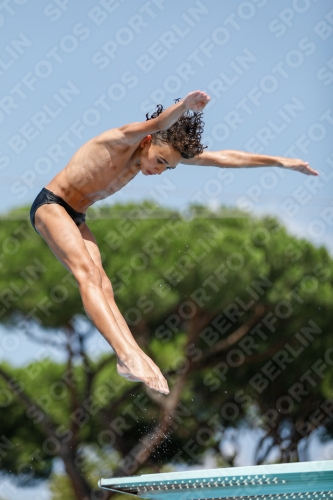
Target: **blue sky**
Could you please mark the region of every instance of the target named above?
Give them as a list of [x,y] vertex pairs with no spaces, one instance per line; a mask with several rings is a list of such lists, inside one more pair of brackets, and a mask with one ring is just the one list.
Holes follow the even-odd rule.
[[[237,206],[256,216],[268,213],[278,216],[294,234],[326,246],[332,254],[333,206],[332,202],[333,166],[332,134],[333,128],[333,9],[330,0],[255,0],[231,2],[212,0],[152,0],[148,1],[106,0],[79,2],[64,0],[37,2],[30,0],[9,0],[0,5],[0,75],[1,79],[0,110],[1,139],[0,146],[0,210],[2,214],[15,207],[30,204],[40,190],[66,163],[82,143],[105,130],[133,121],[139,121],[159,103],[168,106],[177,98],[197,89],[204,90],[211,96],[211,102],[205,111],[205,131],[202,141],[214,150],[235,149],[271,155],[300,157],[321,173],[317,179],[273,167],[245,169],[221,170],[216,168],[179,165],[175,171],[167,172],[158,178],[139,175],[120,192],[108,199],[109,204],[150,199],[183,211],[189,203],[200,201],[214,209],[220,205]],[[2,345],[1,357],[21,363],[36,357],[36,347],[20,341],[20,346],[14,349],[8,344]],[[6,494],[13,499],[21,493],[10,493],[11,485]],[[42,498],[49,498],[44,490],[38,490]]]
[[[3,43],[0,53],[0,69],[2,81],[0,101],[0,124],[2,132],[0,147],[0,209],[2,213],[17,206],[29,205],[42,187],[62,168],[81,144],[101,131],[133,121],[144,120],[146,111],[152,111],[158,102],[168,106],[176,98],[196,89],[206,90],[213,99],[205,111],[204,143],[214,150],[235,149],[252,151],[270,155],[294,155],[304,159],[321,173],[316,178],[274,167],[231,169],[179,165],[175,171],[168,171],[158,178],[139,175],[120,192],[105,201],[110,203],[149,199],[183,210],[191,202],[201,202],[214,209],[220,205],[237,206],[254,215],[270,213],[280,218],[294,234],[310,239],[314,244],[324,244],[332,252],[333,207],[332,202],[333,168],[332,132],[333,128],[333,10],[329,0],[318,0],[218,2],[211,0],[186,0],[178,4],[174,1],[158,0],[143,2],[103,0],[78,4],[70,0],[60,0],[32,5],[31,1],[11,0],[0,9],[0,26]],[[21,363],[35,356],[36,347],[21,342],[15,349],[6,344],[0,355],[15,363]]]
[[[132,121],[144,120],[146,112],[152,110],[156,103],[171,104],[174,99],[196,89],[206,90],[213,99],[205,111],[205,143],[213,150],[236,149],[257,152],[262,154],[296,156],[308,161],[322,176],[316,179],[274,168],[232,170],[227,177],[215,167],[181,166],[157,179],[140,175],[107,202],[150,199],[181,209],[197,199],[213,208],[221,204],[240,207],[255,215],[269,212],[281,218],[294,233],[330,247],[332,240],[332,213],[331,197],[333,177],[332,133],[333,129],[332,92],[333,85],[332,6],[328,0],[220,2],[212,0],[186,0],[181,2],[158,0],[143,2],[107,0],[79,3],[69,0],[45,1],[37,6],[30,1],[11,1],[0,12],[2,38],[5,42],[0,51],[1,90],[0,117],[2,136],[0,151],[1,185],[0,208],[2,213],[17,206],[30,204],[39,191],[66,163],[81,144],[104,130]],[[156,185],[169,185],[163,197]]]

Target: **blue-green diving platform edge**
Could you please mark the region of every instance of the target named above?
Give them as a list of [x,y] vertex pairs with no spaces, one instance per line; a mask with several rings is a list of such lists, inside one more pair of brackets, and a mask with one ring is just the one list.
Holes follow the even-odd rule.
[[100,479],[99,486],[104,489],[136,496],[137,498],[163,500],[227,499],[260,500],[333,500],[333,461],[317,461],[311,462],[227,468],[205,470],[191,470],[179,472],[163,473],[120,478]]

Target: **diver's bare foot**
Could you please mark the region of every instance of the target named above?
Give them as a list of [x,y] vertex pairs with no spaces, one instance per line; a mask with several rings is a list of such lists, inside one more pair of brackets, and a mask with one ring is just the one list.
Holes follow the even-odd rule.
[[130,355],[123,359],[118,358],[117,369],[119,375],[131,381],[142,382],[146,384],[149,387],[157,391],[165,394],[169,394],[169,388],[166,380],[156,365],[154,369],[148,361],[142,355],[140,351],[133,350]]
[[162,375],[160,370],[156,364],[154,362],[145,352],[140,349],[140,353],[142,356],[148,363],[153,370],[158,376]]
[[[138,351],[138,352],[150,366],[152,369],[156,374],[159,377],[163,376],[160,369],[158,367],[150,357],[136,344],[134,348]],[[138,381],[139,380],[132,379],[130,379],[134,381]],[[129,378],[127,377],[129,380],[130,380]]]

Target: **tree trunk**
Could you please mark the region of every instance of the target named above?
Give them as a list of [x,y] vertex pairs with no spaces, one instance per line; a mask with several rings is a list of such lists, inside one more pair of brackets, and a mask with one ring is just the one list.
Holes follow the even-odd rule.
[[77,499],[78,500],[91,500],[91,489],[86,481],[73,462],[71,458],[68,457],[66,458],[63,457],[66,472],[70,480],[72,485],[73,491]]

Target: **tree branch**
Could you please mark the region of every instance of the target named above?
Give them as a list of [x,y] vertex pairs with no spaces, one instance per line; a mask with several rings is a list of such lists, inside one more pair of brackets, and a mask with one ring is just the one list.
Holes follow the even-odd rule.
[[[71,412],[73,415],[79,406],[79,401],[76,382],[74,379],[74,362],[73,364],[74,353],[72,347],[72,337],[74,333],[74,329],[71,325],[67,325],[64,329],[67,338],[67,342],[66,346],[68,355],[67,362],[67,371],[68,377],[65,378],[65,382],[69,393]],[[71,441],[71,446],[74,454],[76,452],[78,444],[78,438],[79,425],[76,419],[72,419],[71,428],[71,432],[72,436]]]
[[41,344],[45,347],[45,345],[54,347],[58,349],[62,349],[66,348],[66,343],[58,342],[50,340],[48,336],[46,341],[45,338],[40,338],[36,335],[30,331],[28,331],[28,323],[27,321],[24,325],[24,334],[31,340],[36,343]]
[[210,360],[236,343],[250,331],[257,323],[264,314],[266,310],[265,306],[262,304],[258,304],[255,308],[253,316],[246,322],[227,337],[227,338],[220,341],[216,344],[204,352],[203,356],[198,361],[193,363],[193,368],[198,369],[205,367],[204,363]]
[[92,367],[85,349],[85,336],[77,332],[78,337],[79,341],[79,354],[82,360],[84,370],[86,377],[84,389],[84,399],[88,399],[91,396],[93,380],[97,373]]
[[38,414],[38,421],[43,431],[46,436],[54,438],[58,440],[55,431],[55,426],[50,417],[43,411],[41,407],[30,398],[25,392],[18,381],[11,376],[0,366],[0,376],[6,381],[9,388],[16,396],[27,410],[35,410]]
[[24,391],[17,381],[12,377],[0,366],[0,376],[7,382],[8,386],[21,402],[27,410],[35,410],[34,417],[38,416],[38,422],[45,436],[53,439],[57,443],[59,443],[59,450],[57,454],[62,459],[73,486],[73,490],[78,500],[80,500],[85,497],[90,498],[90,487],[78,470],[75,464],[75,455],[69,447],[60,441],[55,431],[56,426],[48,415],[42,410],[40,406],[33,401]]
[[129,468],[123,467],[120,466],[114,473],[114,476],[123,475],[135,474],[140,467],[147,461],[153,452],[166,438],[169,430],[172,424],[172,418],[175,411],[181,395],[182,389],[185,383],[188,373],[187,372],[180,376],[169,395],[168,400],[170,397],[170,404],[168,404],[168,409],[161,418],[157,426],[138,443],[131,451],[128,456],[131,464],[135,464]]
[[116,360],[115,354],[112,354],[109,356],[99,363],[99,364],[94,370],[94,377],[103,370],[105,366],[106,366],[111,362]]
[[[137,446],[133,448],[129,455],[130,455],[131,464],[136,464],[130,468],[130,471],[120,467],[114,474],[116,476],[119,474],[134,474],[149,458],[153,452],[166,438],[166,436],[172,425],[172,419],[180,400],[183,389],[190,371],[192,361],[187,354],[187,348],[191,343],[195,342],[202,329],[202,322],[207,323],[207,315],[203,315],[199,312],[192,320],[188,332],[188,337],[184,352],[189,368],[181,373],[174,384],[168,397],[164,399],[158,398],[158,405],[163,407],[164,413],[159,422],[152,432],[145,436]],[[152,391],[148,391],[150,398],[157,402],[157,399]]]

